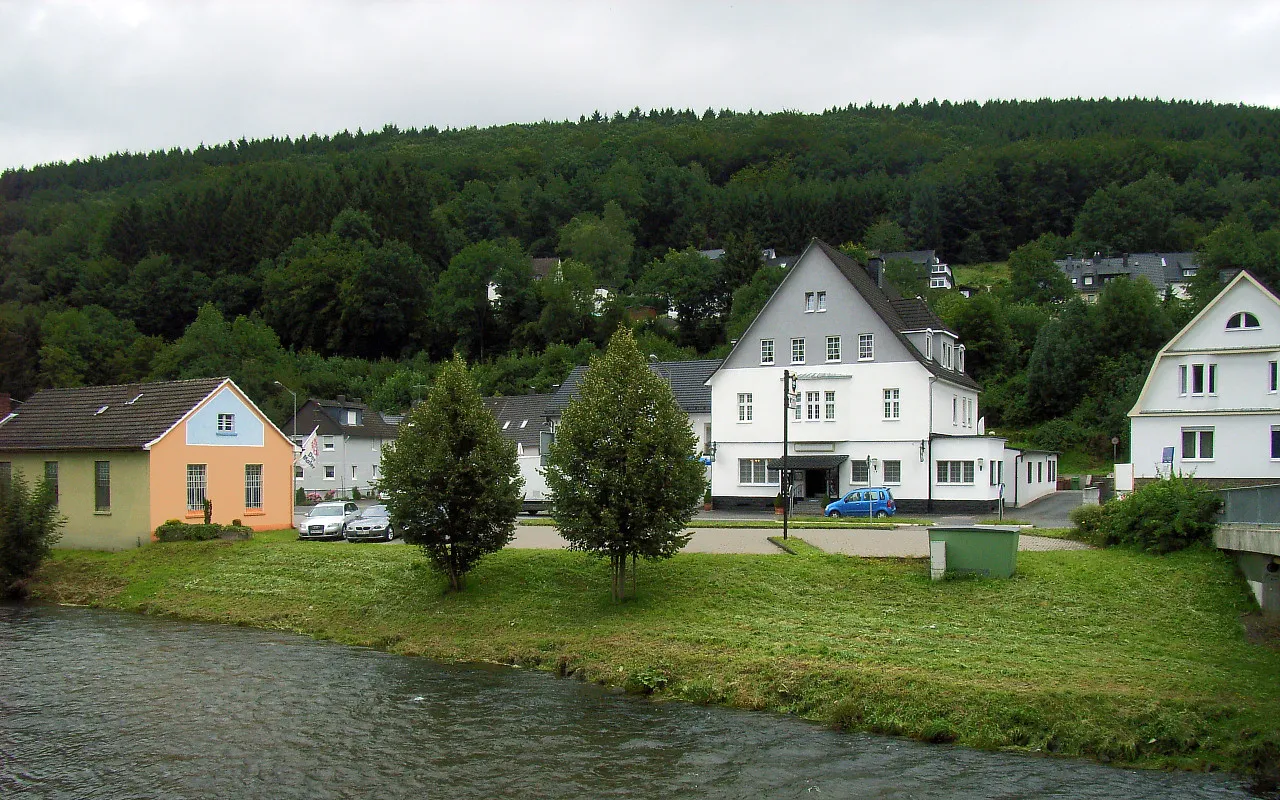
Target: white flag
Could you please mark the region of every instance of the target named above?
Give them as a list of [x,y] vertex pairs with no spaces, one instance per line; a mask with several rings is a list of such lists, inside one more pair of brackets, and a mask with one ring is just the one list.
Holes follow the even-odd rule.
[[317,435],[318,425],[307,438],[302,443],[295,463],[302,465],[308,468],[315,468],[318,461],[319,444]]

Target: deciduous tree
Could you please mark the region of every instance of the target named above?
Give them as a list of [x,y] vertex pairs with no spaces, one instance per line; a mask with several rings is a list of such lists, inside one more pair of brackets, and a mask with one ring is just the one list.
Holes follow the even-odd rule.
[[685,546],[690,535],[684,530],[705,490],[703,467],[695,458],[696,439],[666,382],[650,369],[629,330],[623,327],[613,336],[603,357],[594,358],[581,384],[580,394],[565,410],[549,452],[546,473],[552,497],[552,513],[563,536],[573,549],[588,551],[610,560],[614,601],[626,598],[627,560],[669,558]]

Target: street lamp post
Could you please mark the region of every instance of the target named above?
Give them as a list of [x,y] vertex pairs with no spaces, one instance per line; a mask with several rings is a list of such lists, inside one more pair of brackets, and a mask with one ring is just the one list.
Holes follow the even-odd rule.
[[789,513],[792,497],[791,477],[788,458],[789,442],[789,418],[793,401],[798,403],[798,398],[793,394],[796,380],[790,370],[784,370],[783,381],[784,396],[783,413],[783,441],[782,472],[780,478],[780,490],[784,493],[783,502],[783,539],[788,540]]
[[273,381],[273,383],[291,394],[293,401],[292,439],[295,445],[297,444],[297,434],[296,421],[297,410],[296,393],[278,380]]

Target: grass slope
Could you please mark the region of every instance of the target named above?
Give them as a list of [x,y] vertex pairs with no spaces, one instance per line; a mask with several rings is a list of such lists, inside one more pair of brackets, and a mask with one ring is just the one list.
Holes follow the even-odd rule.
[[1239,617],[1251,604],[1229,562],[1216,551],[1200,550],[1158,557],[1117,550],[1021,553],[1015,579],[930,582],[925,560],[866,560],[824,553],[793,538],[794,555],[680,555],[667,562],[641,565],[638,600],[621,605],[610,603],[608,565],[583,553],[505,550],[481,562],[461,594],[445,594],[443,582],[414,547],[296,542],[286,530],[244,541],[156,544],[120,553],[59,551],[40,574],[36,596],[48,600],[283,630],[436,659],[518,663],[673,698],[787,712],[840,726],[983,747],[1077,754],[1112,762],[1164,767],[1268,770],[1280,754],[1280,696],[1276,691],[1280,652],[1245,643]]

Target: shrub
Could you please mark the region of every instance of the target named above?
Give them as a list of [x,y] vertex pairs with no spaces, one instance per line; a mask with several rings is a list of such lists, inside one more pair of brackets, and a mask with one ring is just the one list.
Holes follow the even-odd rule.
[[161,542],[206,541],[222,538],[250,538],[253,529],[239,524],[239,520],[234,521],[232,525],[209,524],[186,524],[176,519],[169,519],[155,530],[156,539]]
[[362,495],[358,487],[352,487],[352,495],[351,499],[354,501],[359,501],[362,499]]
[[1134,546],[1153,553],[1166,553],[1182,549],[1197,543],[1210,543],[1221,501],[1215,493],[1198,485],[1189,477],[1176,475],[1144,485],[1124,499],[1111,501],[1101,508],[1097,537],[1100,544],[1110,545],[1117,544]]
[[1077,507],[1070,512],[1070,519],[1079,529],[1087,540],[1095,544],[1106,544],[1103,540],[1104,536],[1102,532],[1106,514],[1103,506],[1090,504]]
[[211,499],[206,497],[203,502],[203,508],[204,524],[208,525],[212,524],[211,521],[213,506]]
[[306,492],[300,485],[295,492],[295,505],[305,505],[310,502]]
[[43,479],[30,490],[20,471],[15,471],[7,483],[0,483],[0,596],[21,597],[26,595],[26,583],[49,553],[60,536],[59,530],[66,521],[58,512],[51,486]]

